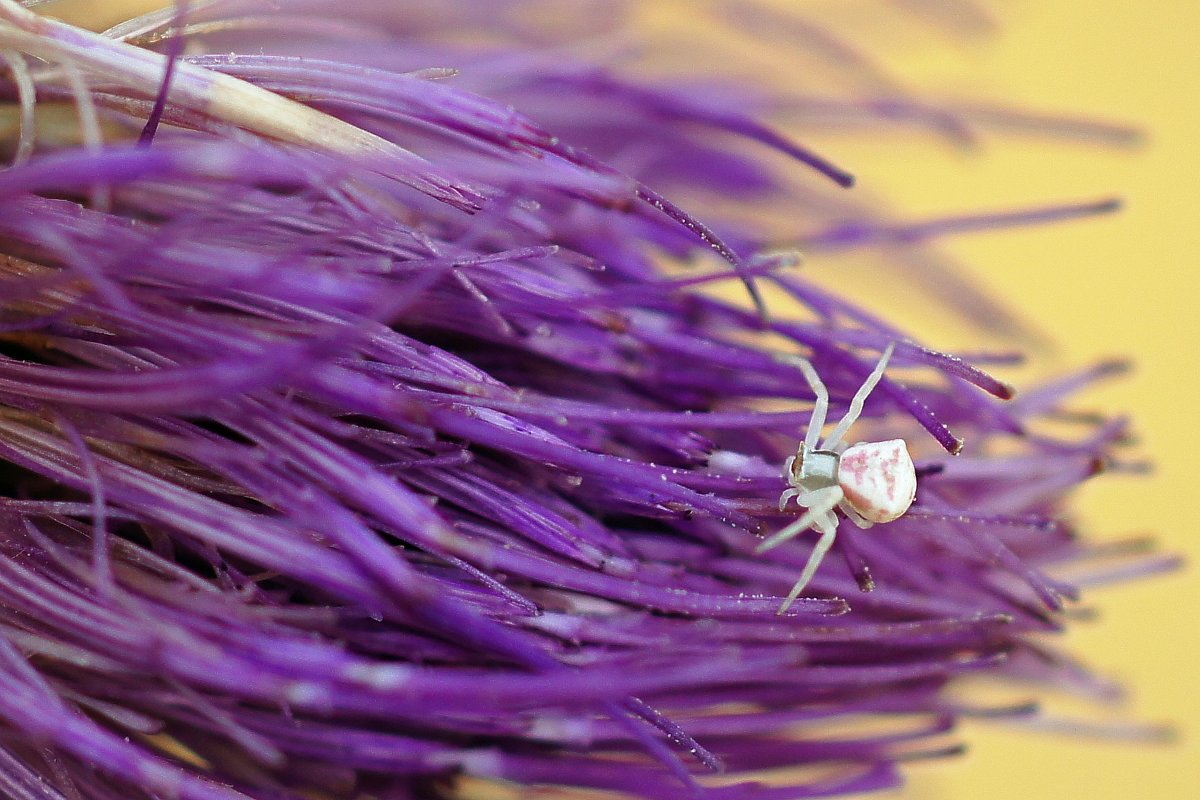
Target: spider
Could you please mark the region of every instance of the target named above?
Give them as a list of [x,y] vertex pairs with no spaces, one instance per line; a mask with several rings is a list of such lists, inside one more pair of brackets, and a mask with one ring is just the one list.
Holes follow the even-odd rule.
[[847,447],[843,440],[850,427],[858,419],[867,398],[880,380],[894,351],[894,342],[886,347],[875,367],[854,396],[845,415],[826,439],[818,445],[828,409],[828,391],[810,362],[801,358],[795,359],[816,397],[805,439],[799,446],[796,454],[784,463],[784,476],[790,486],[780,496],[779,507],[782,512],[790,500],[807,509],[803,515],[759,544],[755,552],[768,551],[812,528],[821,534],[801,574],[777,613],[784,614],[808,584],[835,540],[839,520],[833,510],[839,507],[849,520],[861,528],[895,520],[907,511],[914,499],[916,488],[915,468],[903,439],[860,443]]

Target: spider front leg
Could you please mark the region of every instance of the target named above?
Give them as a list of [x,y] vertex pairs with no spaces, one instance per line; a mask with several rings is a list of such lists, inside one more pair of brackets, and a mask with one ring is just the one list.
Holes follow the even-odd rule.
[[887,345],[875,367],[853,397],[846,413],[838,423],[825,441],[821,445],[822,449],[839,450],[842,440],[861,413],[867,399],[881,379],[895,349],[895,341]]
[[828,511],[815,522],[822,535],[816,544],[800,576],[776,613],[781,616],[788,610],[811,580],[825,556],[835,541],[837,530],[837,517],[832,511]]
[[755,553],[761,553],[771,549],[797,536],[814,525],[819,520],[834,509],[844,496],[840,487],[834,486],[807,492],[804,502],[808,505],[808,510],[800,517],[779,531],[763,541],[756,548]]

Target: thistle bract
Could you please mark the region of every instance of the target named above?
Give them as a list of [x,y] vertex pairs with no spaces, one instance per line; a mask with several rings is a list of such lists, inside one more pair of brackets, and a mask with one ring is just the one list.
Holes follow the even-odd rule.
[[[803,278],[779,240],[704,202],[711,195],[794,210],[813,250],[891,239],[914,242],[956,227],[956,220],[904,228],[865,211],[835,224],[818,185],[850,184],[849,173],[758,121],[773,99],[630,75],[567,45],[616,24],[615,4],[579,4],[570,29],[541,24],[552,3],[190,3],[95,35],[0,2],[6,98],[22,121],[0,180],[0,778],[6,796],[26,798],[251,798],[439,796],[471,779],[609,789],[647,797],[793,798],[893,786],[900,760],[955,750],[943,736],[968,709],[945,695],[961,674],[1000,674],[1103,691],[1089,676],[1030,637],[1058,629],[1072,588],[1049,574],[1094,552],[1060,516],[1063,497],[1102,467],[1125,432],[1122,421],[1091,421],[1070,438],[1030,433],[1078,385],[1116,369],[1108,364],[1021,397],[983,370],[1007,353],[966,360],[937,351]],[[796,515],[778,510],[784,460],[804,437],[814,399],[796,357],[812,362],[841,413],[886,346],[896,342],[892,362],[857,423],[875,440],[905,438],[916,458],[918,497],[902,519],[859,533],[842,520],[839,544],[786,615],[775,613],[813,546],[805,535],[762,555],[755,547]],[[971,121],[888,94],[893,106],[957,131]],[[826,764],[838,768],[751,781],[744,773]],[[1106,209],[1102,205],[1034,211],[1025,222]],[[784,170],[764,156],[773,148],[801,162]],[[33,125],[57,108],[79,122]]]

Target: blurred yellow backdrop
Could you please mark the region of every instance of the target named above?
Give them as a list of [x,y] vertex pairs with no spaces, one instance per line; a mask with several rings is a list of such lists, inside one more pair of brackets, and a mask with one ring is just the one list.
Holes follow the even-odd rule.
[[[982,152],[959,153],[919,137],[883,140],[867,136],[809,139],[819,149],[859,175],[859,191],[887,199],[902,215],[915,218],[964,210],[1008,209],[1054,201],[1122,195],[1128,207],[1117,217],[955,239],[945,245],[993,293],[1053,337],[1057,349],[1039,356],[1052,368],[1063,369],[1113,355],[1130,355],[1138,366],[1133,375],[1085,395],[1081,406],[1132,414],[1141,440],[1137,450],[1157,463],[1156,475],[1140,478],[1105,477],[1084,489],[1077,507],[1092,532],[1105,537],[1153,530],[1165,548],[1200,563],[1197,456],[1200,452],[1200,202],[1200,45],[1200,3],[1190,0],[1135,3],[1112,0],[1015,0],[987,5],[998,25],[991,33],[939,35],[937,23],[896,30],[873,24],[869,3],[810,2],[786,4],[811,11],[815,20],[854,16],[874,54],[904,83],[927,93],[975,97],[1138,124],[1149,133],[1146,145],[1130,151],[1011,136],[985,136]],[[1083,624],[1067,641],[1089,664],[1133,687],[1128,713],[1137,718],[1175,723],[1181,740],[1172,746],[1133,745],[1015,731],[996,724],[970,724],[964,732],[972,751],[964,758],[911,767],[909,785],[892,797],[927,800],[1180,798],[1200,795],[1200,750],[1193,720],[1200,718],[1200,589],[1191,566],[1181,573],[1091,594],[1086,602],[1102,612],[1099,621]],[[82,10],[107,25],[132,9],[160,5],[146,0],[75,1],[54,5],[56,15]],[[954,346],[921,319],[913,327],[931,344]],[[951,2],[909,0],[910,7],[951,7]],[[823,267],[818,259],[806,267],[820,279]],[[1019,387],[1031,374],[1007,374]],[[877,295],[876,308],[896,317]]]

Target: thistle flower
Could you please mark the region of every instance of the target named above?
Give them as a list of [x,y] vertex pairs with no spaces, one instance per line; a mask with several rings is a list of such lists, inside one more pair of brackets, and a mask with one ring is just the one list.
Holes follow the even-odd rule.
[[[0,782],[12,798],[188,798],[400,797],[454,794],[472,779],[614,790],[645,797],[773,798],[833,794],[894,786],[901,761],[956,751],[945,736],[966,713],[1031,715],[1032,707],[974,709],[946,692],[961,675],[990,674],[1102,693],[1105,688],[1036,636],[1061,629],[1076,587],[1052,576],[1068,564],[1087,583],[1089,563],[1113,549],[1088,543],[1060,513],[1067,495],[1112,460],[1126,422],[1091,420],[1068,436],[1042,430],[1076,388],[1121,369],[1109,362],[1020,396],[983,370],[1011,354],[946,355],[799,275],[773,233],[711,198],[785,210],[815,226],[793,236],[813,252],[1110,210],[1112,202],[904,225],[836,199],[791,174],[847,186],[850,174],[759,121],[781,99],[629,76],[573,47],[565,29],[542,24],[556,3],[186,3],[95,35],[0,0],[0,50],[21,124],[0,182],[0,456],[6,465],[0,509]],[[906,516],[863,535],[842,524],[837,547],[796,604],[775,613],[813,546],[804,536],[762,555],[757,544],[796,516],[778,508],[782,464],[806,432],[814,399],[798,356],[813,364],[841,412],[885,347],[895,354],[859,425],[879,438],[906,438],[917,457],[918,497]],[[964,110],[930,109],[890,88],[869,104],[846,102],[844,114],[906,116],[948,135],[969,135],[974,118]],[[34,104],[74,108],[81,142],[39,141]],[[572,8],[580,32],[613,31],[620,5],[590,2]],[[1142,558],[1125,571],[1135,575],[1170,566],[1170,559]],[[833,773],[783,772],[765,781],[749,773],[836,765]],[[802,162],[789,172],[765,161],[769,148]],[[746,288],[748,299],[708,291],[721,282]]]

